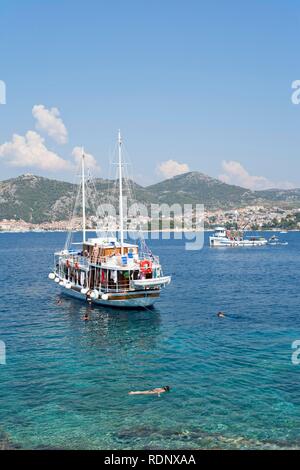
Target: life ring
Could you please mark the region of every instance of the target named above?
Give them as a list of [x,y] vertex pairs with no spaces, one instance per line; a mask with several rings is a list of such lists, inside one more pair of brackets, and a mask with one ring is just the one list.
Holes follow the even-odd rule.
[[141,272],[145,274],[149,274],[152,273],[152,262],[149,260],[143,260],[141,261],[140,262],[140,268]]

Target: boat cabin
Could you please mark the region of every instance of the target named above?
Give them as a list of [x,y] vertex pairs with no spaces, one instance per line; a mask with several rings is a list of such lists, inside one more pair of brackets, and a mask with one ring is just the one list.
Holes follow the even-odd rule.
[[223,227],[216,227],[214,232],[214,236],[217,237],[226,237],[226,229]]
[[96,289],[105,289],[105,291],[121,291],[130,289],[130,281],[156,278],[160,276],[160,265],[155,263],[153,259],[147,259],[143,256],[139,258],[138,245],[126,243],[123,244],[123,255],[119,241],[115,238],[91,238],[82,244],[82,252],[77,251],[64,253],[60,253],[61,257],[57,267],[64,279],[78,286]]
[[[115,256],[122,256],[122,251],[121,246],[119,242],[116,238],[92,238],[87,240],[83,245],[82,256],[89,258],[91,263],[100,264]],[[138,257],[138,246],[133,244],[123,243],[123,255],[129,258]]]

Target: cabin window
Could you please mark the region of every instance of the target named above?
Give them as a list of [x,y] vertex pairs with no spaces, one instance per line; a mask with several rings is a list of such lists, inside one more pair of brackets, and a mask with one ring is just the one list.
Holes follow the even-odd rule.
[[127,289],[129,288],[130,272],[128,271],[118,271],[118,285],[120,289]]

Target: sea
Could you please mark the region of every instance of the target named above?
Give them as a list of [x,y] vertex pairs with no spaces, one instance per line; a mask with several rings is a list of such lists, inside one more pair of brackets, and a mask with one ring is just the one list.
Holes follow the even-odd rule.
[[[288,449],[300,449],[300,368],[295,341],[300,340],[300,233],[294,232],[279,236],[290,243],[286,246],[271,246],[252,248],[209,248],[207,232],[203,250],[185,250],[185,239],[157,239],[148,241],[151,250],[160,257],[165,273],[172,275],[172,283],[164,289],[154,308],[143,310],[121,310],[88,305],[84,302],[67,297],[48,276],[53,266],[53,252],[64,247],[66,233],[0,233],[1,268],[0,273],[0,340],[5,352],[0,365],[0,448],[25,449]],[[171,391],[158,396],[130,396],[128,391],[145,390],[167,385]],[[225,313],[224,319],[217,316],[218,310]],[[87,311],[90,321],[82,319]]]

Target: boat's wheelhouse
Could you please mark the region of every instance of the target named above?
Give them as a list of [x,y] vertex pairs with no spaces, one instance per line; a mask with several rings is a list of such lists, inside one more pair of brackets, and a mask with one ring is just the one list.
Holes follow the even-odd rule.
[[219,237],[221,238],[226,237],[226,229],[222,227],[217,227],[214,232],[214,237]]

